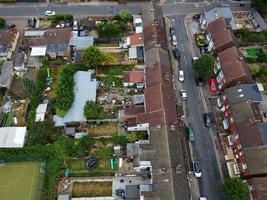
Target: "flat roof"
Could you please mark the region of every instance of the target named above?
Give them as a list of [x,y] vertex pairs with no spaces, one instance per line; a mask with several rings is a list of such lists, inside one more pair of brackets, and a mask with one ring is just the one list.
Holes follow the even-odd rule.
[[1,127],[0,130],[0,148],[21,148],[24,146],[26,133],[26,127]]
[[9,88],[9,87],[11,84],[12,79],[13,65],[13,61],[4,61],[4,62],[1,67],[0,70],[1,74],[0,72],[0,87]]
[[[79,71],[74,74],[74,79],[75,83],[74,90],[75,98],[73,103],[71,107],[67,113],[64,117],[62,122],[64,123],[73,122],[81,122],[86,121],[86,117],[84,115],[84,107],[87,101],[96,101],[96,95],[97,83],[96,79],[91,79],[91,72],[83,71]],[[60,124],[61,122],[60,117],[56,117],[56,125]],[[57,119],[58,121],[60,123],[57,123]]]
[[29,37],[38,37],[39,35],[39,37],[44,35],[45,31],[25,31],[24,36]]
[[47,46],[41,46],[39,47],[32,47],[30,56],[45,56],[46,54],[46,52]]

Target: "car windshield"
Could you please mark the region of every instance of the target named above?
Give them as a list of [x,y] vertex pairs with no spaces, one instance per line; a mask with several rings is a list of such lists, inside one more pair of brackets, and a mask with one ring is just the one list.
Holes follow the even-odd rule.
[[199,162],[195,162],[194,165],[195,171],[197,172],[201,172],[201,170]]

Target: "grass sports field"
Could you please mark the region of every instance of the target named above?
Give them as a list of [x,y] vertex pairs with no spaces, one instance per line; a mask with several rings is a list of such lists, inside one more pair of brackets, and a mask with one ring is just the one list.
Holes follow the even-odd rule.
[[37,200],[41,199],[41,195],[42,195],[41,191],[43,185],[44,173],[40,173],[40,162],[19,162],[17,163],[7,163],[0,166],[0,199],[6,200],[10,199],[31,200]]

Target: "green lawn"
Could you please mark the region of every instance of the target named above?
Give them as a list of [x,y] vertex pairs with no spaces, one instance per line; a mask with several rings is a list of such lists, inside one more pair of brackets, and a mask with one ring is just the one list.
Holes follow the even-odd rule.
[[41,191],[42,189],[43,177],[45,175],[40,173],[40,162],[22,162],[20,163],[11,163],[5,164],[0,166],[0,199],[6,200],[8,199],[31,200],[37,200],[41,199],[42,195]]
[[7,118],[5,125],[5,127],[10,127],[13,121],[14,116],[14,112],[10,112]]
[[99,71],[100,75],[102,73],[106,75],[112,75],[114,76],[119,75],[123,75],[123,72],[126,71],[132,71],[134,67],[133,65],[118,65],[114,66],[103,66],[99,67]]
[[257,57],[257,49],[255,48],[250,48],[246,49],[246,50],[248,57],[255,58]]

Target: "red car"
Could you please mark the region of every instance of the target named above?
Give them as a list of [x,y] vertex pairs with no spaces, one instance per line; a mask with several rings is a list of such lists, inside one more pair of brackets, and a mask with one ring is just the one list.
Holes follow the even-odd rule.
[[210,92],[214,93],[215,92],[217,91],[216,84],[216,80],[215,79],[211,79],[207,82],[209,82],[209,86]]

